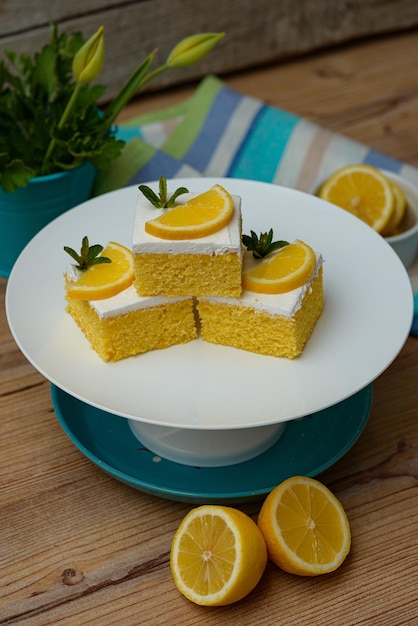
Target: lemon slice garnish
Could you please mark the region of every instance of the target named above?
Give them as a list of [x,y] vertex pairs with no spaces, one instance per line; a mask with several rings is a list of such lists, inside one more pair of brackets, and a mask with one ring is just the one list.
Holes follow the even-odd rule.
[[145,223],[145,231],[149,234],[164,239],[173,239],[178,240],[200,238],[217,232],[229,223],[233,214],[234,204],[232,196],[220,185],[215,185],[211,189],[196,196],[187,202],[167,210],[156,218]]
[[80,275],[77,281],[70,284],[67,291],[69,297],[85,300],[95,300],[104,299],[115,295],[129,286],[133,281],[133,259],[131,250],[120,244],[115,242],[109,242],[102,252],[102,256],[108,257],[112,263],[107,263],[92,265]]
[[280,249],[280,250],[273,255],[268,256],[251,270],[243,275],[242,285],[244,289],[258,293],[273,294],[278,294],[287,292],[302,286],[311,277],[315,267],[315,253],[308,245],[298,240]]

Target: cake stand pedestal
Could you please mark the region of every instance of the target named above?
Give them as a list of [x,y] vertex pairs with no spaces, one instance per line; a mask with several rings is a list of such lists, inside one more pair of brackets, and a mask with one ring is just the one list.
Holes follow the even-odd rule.
[[[51,390],[53,405],[60,424],[69,438],[84,455],[102,470],[121,482],[141,491],[171,500],[198,503],[208,502],[219,503],[244,502],[265,497],[281,481],[293,475],[315,476],[334,464],[354,445],[366,426],[372,403],[372,389],[370,385],[338,404],[308,416],[283,423],[283,431],[279,437],[270,441],[270,446],[261,453],[246,461],[217,467],[203,467],[198,464],[194,466],[171,461],[153,452],[134,435],[128,419],[102,410],[81,401],[52,385]],[[201,436],[199,444],[209,435],[210,431],[198,431]],[[249,436],[254,428],[236,429],[235,434],[239,437],[241,430],[246,430]],[[221,441],[228,431],[214,431]]]

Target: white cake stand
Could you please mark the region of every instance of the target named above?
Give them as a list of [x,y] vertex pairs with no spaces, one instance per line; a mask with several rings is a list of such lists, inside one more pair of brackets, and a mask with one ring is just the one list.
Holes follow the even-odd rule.
[[100,196],[69,211],[44,228],[25,248],[12,270],[6,293],[6,311],[12,333],[23,354],[55,386],[89,406],[127,419],[136,437],[157,454],[180,463],[192,464],[199,460],[210,466],[237,463],[260,454],[279,439],[287,422],[327,409],[358,393],[379,376],[397,356],[409,333],[413,311],[412,290],[408,276],[399,258],[386,242],[366,225],[346,212],[315,197],[288,188],[246,180],[202,178],[168,181],[169,188],[182,185],[193,191],[203,191],[218,182],[242,198],[243,232],[273,230],[277,239],[303,239],[324,256],[325,309],[301,357],[292,361],[253,354],[231,348],[208,344],[199,339],[188,344],[152,352],[115,363],[103,363],[65,310],[63,275],[69,258],[63,250],[64,244],[76,248],[85,234],[93,244],[116,240],[130,247],[137,191],[135,186]]

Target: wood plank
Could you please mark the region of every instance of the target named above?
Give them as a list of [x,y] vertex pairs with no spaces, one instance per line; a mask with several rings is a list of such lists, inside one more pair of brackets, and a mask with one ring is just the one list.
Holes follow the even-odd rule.
[[[88,37],[102,24],[106,29],[107,61],[100,81],[108,87],[106,97],[110,97],[118,90],[140,61],[154,48],[160,48],[159,62],[164,62],[173,46],[185,36],[198,32],[225,31],[228,35],[211,54],[196,66],[181,71],[177,70],[164,74],[153,83],[153,89],[189,81],[210,73],[220,74],[292,57],[366,36],[408,29],[418,25],[418,4],[413,0],[400,0],[393,2],[366,0],[360,3],[337,2],[330,0],[301,0],[273,2],[269,0],[231,0],[227,3],[217,0],[142,0],[138,2],[108,1],[57,3],[16,0],[12,3],[0,3],[0,56],[8,49],[29,53],[36,51],[49,39],[49,22],[55,21],[68,32],[80,30]],[[181,16],[181,20],[172,17]]]
[[0,37],[11,36],[21,33],[35,31],[49,25],[52,21],[64,26],[69,20],[95,14],[100,19],[101,12],[117,8],[121,10],[128,4],[127,0],[84,0],[74,0],[70,2],[61,2],[46,0],[13,0],[12,2],[0,2]]

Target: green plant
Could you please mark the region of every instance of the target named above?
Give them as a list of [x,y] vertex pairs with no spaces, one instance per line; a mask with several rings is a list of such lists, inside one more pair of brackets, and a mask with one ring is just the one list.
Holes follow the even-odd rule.
[[200,60],[218,43],[223,33],[198,34],[186,38],[174,47],[165,63],[152,70],[152,64],[156,55],[155,50],[143,60],[116,96],[105,109],[101,110],[98,104],[105,92],[105,86],[89,84],[101,73],[104,60],[104,32],[102,26],[86,43],[80,33],[59,34],[55,24],[51,25],[50,40],[33,58],[25,54],[16,54],[10,51],[6,52],[7,62],[0,60],[0,183],[4,191],[11,192],[26,185],[31,178],[73,168],[87,161],[91,162],[97,169],[106,169],[112,161],[120,155],[124,142],[117,139],[111,128],[117,116],[130,99],[135,96],[146,83],[168,69],[186,67]]

